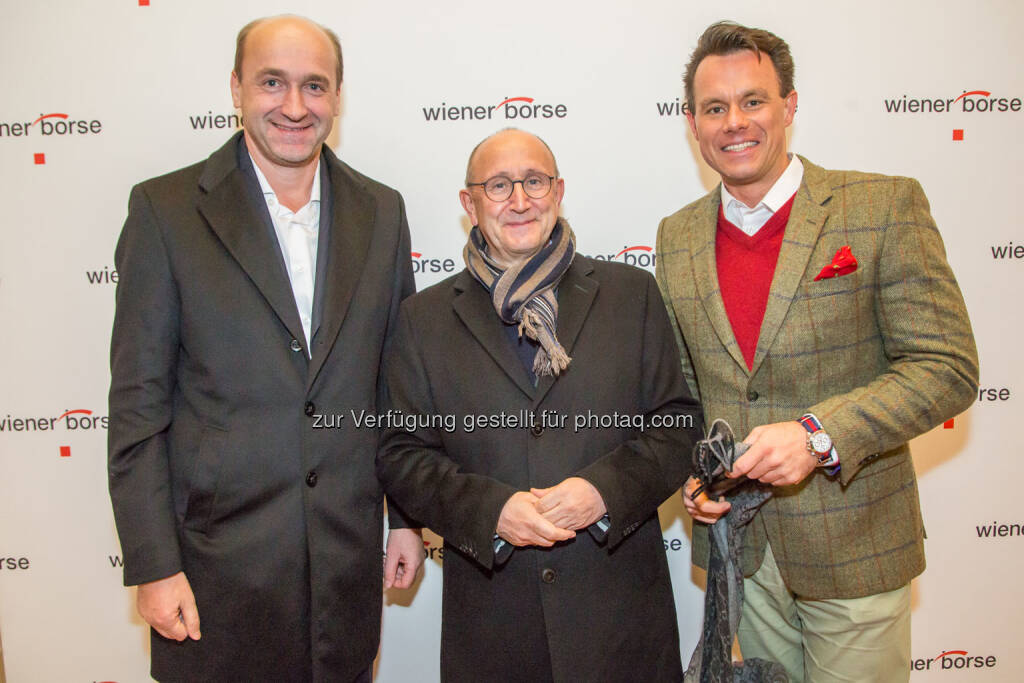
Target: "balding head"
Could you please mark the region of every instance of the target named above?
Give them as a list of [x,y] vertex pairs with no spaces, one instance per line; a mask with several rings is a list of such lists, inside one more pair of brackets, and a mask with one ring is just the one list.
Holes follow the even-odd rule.
[[255,30],[274,30],[280,28],[311,28],[323,35],[327,40],[336,60],[335,76],[336,80],[332,85],[335,90],[340,87],[343,77],[343,62],[340,42],[337,35],[331,30],[317,23],[303,17],[295,15],[279,15],[270,17],[258,18],[245,25],[239,32],[236,39],[236,47],[234,59],[234,73],[241,79],[246,41]]
[[[509,127],[501,130],[489,136],[476,145],[473,149],[468,160],[465,181],[467,184],[473,182],[474,174],[474,163],[481,149],[489,143],[493,141],[500,141],[507,136],[514,140],[532,139],[538,141],[544,148],[550,158],[553,175],[557,177],[559,174],[556,160],[550,148],[545,141],[538,136],[531,134],[516,128]],[[480,179],[476,182],[480,182],[487,179]]]

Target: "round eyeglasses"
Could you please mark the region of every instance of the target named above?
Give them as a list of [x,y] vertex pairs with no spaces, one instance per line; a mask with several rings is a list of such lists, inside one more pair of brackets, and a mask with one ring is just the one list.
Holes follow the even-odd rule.
[[467,187],[481,186],[489,199],[496,202],[501,202],[506,200],[513,194],[515,184],[521,184],[523,190],[528,197],[535,199],[544,198],[550,191],[555,176],[538,173],[530,173],[524,179],[514,181],[504,176],[495,176],[481,183],[467,183]]

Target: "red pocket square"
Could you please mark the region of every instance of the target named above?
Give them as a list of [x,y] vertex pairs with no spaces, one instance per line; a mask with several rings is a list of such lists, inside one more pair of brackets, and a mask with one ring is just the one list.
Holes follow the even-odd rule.
[[813,280],[816,281],[846,275],[853,272],[857,269],[857,261],[848,245],[844,245],[837,251],[830,264],[823,268]]

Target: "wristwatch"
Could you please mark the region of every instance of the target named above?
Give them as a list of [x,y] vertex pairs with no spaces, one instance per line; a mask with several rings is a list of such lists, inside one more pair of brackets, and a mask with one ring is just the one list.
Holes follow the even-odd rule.
[[819,467],[823,467],[829,475],[833,475],[840,470],[839,458],[830,436],[823,428],[816,416],[811,413],[805,413],[798,421],[807,431],[807,450],[817,458]]

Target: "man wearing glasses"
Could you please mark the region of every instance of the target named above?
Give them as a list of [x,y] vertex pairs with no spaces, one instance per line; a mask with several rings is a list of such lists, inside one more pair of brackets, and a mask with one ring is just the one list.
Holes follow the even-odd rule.
[[[503,130],[480,143],[470,156],[461,202],[474,225],[464,252],[466,269],[404,302],[394,343],[384,366],[393,410],[417,420],[385,431],[377,471],[387,493],[412,517],[446,537],[441,669],[444,681],[628,681],[676,681],[681,679],[678,637],[670,580],[656,510],[686,480],[699,411],[681,376],[677,348],[654,279],[642,270],[619,264],[594,261],[575,253],[575,236],[558,212],[565,187],[550,149],[539,138],[518,130]],[[438,417],[454,416],[448,429]]]

